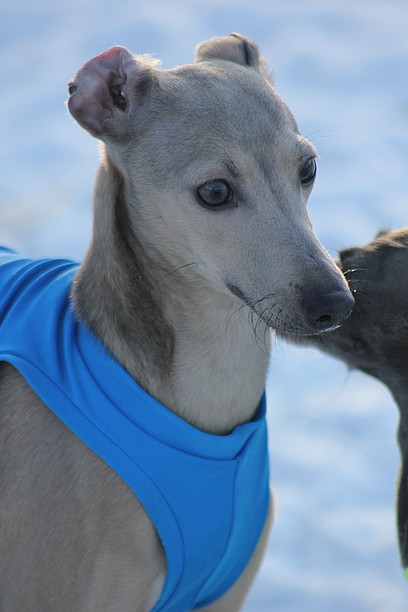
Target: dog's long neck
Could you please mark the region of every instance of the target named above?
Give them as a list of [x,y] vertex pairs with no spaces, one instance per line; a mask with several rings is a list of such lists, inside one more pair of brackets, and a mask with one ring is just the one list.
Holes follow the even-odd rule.
[[187,262],[185,267],[174,271],[153,254],[149,256],[137,232],[131,226],[125,202],[123,180],[107,161],[100,166],[95,191],[95,212],[93,241],[74,285],[74,303],[78,316],[87,323],[108,349],[133,377],[156,399],[194,426],[211,433],[226,434],[236,426],[252,418],[262,395],[269,360],[270,338],[268,332],[259,325],[257,338],[249,322],[248,311],[234,296],[213,291],[194,270],[194,262]]

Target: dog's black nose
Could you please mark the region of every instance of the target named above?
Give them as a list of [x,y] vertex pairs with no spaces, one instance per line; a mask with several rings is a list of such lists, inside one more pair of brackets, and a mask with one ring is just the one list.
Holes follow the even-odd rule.
[[347,248],[340,251],[339,256],[341,262],[342,262],[349,258],[354,256],[359,250],[358,247],[350,247],[352,248]]
[[355,304],[354,298],[349,290],[342,290],[331,293],[315,296],[306,303],[304,305],[310,328],[316,333],[335,329],[349,317]]

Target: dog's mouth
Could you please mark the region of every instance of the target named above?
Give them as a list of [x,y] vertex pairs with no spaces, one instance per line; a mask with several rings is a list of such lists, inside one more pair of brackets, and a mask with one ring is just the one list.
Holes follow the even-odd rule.
[[292,314],[285,310],[275,298],[274,294],[268,294],[260,299],[252,300],[245,293],[236,283],[226,282],[226,286],[232,294],[242,301],[244,305],[248,307],[253,322],[255,321],[254,330],[256,331],[260,321],[280,336],[293,340],[310,337],[337,330],[350,315],[354,304],[354,299],[347,290],[334,292],[313,298],[305,299],[299,310],[299,315]]
[[243,302],[249,307],[251,307],[251,303],[250,301],[242,290],[238,286],[238,285],[226,281],[225,285],[226,285],[227,289]]

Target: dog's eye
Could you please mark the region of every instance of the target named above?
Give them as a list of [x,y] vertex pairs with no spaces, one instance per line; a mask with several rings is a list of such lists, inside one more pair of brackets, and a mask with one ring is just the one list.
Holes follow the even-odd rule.
[[300,179],[302,186],[306,187],[310,185],[314,180],[316,175],[317,169],[317,165],[316,160],[313,156],[304,163],[300,172]]
[[199,200],[207,206],[216,208],[232,201],[232,191],[229,185],[224,180],[211,180],[198,187],[197,192]]

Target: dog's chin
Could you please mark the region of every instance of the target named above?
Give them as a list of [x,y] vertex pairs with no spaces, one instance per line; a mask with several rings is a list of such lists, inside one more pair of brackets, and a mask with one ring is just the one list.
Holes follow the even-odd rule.
[[322,337],[337,330],[341,327],[341,324],[336,324],[329,328],[324,330],[296,329],[273,328],[273,332],[276,337],[280,339],[285,340],[290,343],[304,346],[319,342]]

